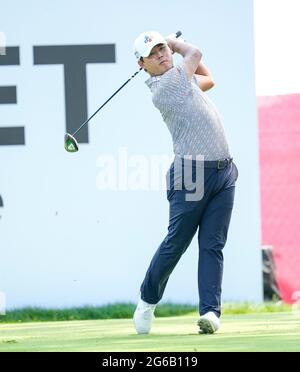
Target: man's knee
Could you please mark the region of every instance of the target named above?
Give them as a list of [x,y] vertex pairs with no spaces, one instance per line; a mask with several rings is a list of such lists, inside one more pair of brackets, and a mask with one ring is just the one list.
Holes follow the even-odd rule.
[[199,244],[200,250],[210,251],[214,251],[217,252],[222,251],[226,243],[226,239],[222,240],[213,239],[205,240],[201,240],[201,238]]
[[186,250],[190,244],[192,239],[190,236],[186,237],[179,233],[174,233],[176,234],[168,234],[166,238],[164,240],[163,244],[161,248],[163,254],[167,254],[174,257],[181,256]]

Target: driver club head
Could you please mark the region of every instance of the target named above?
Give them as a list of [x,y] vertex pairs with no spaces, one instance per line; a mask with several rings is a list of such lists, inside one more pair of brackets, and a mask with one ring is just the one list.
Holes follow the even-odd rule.
[[80,149],[79,148],[76,138],[71,135],[67,133],[65,136],[65,142],[64,146],[66,151],[71,153],[76,152]]

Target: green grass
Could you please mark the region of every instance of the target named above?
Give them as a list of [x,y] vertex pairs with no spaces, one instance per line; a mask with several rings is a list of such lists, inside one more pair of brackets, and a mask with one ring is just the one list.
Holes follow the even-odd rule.
[[136,335],[131,319],[121,319],[51,322],[41,322],[18,324],[0,324],[0,351],[109,351],[143,351],[147,352],[154,351],[158,352],[183,351],[287,351],[300,351],[300,313],[284,312],[286,313],[269,313],[226,315],[222,316],[222,326],[219,332],[213,335],[198,335],[196,323],[198,316],[197,312],[189,315],[174,317],[157,318],[154,323],[152,333],[148,335]]
[[[97,307],[88,306],[79,308],[59,309],[31,308],[30,307],[8,311],[5,316],[0,316],[0,323],[28,322],[49,321],[80,320],[112,319],[131,319],[136,306],[135,304],[118,303],[120,304],[114,304]],[[156,316],[159,317],[183,315],[193,312],[197,310],[196,306],[188,305],[166,304],[158,306],[156,310]]]
[[278,302],[265,302],[260,304],[246,303],[236,304],[238,303],[226,303],[222,305],[222,313],[225,314],[241,314],[262,313],[285,312],[291,312],[292,308],[292,306],[288,304],[286,304],[280,301],[276,301]]
[[[127,319],[131,318],[135,308],[135,304],[129,303],[121,303],[117,304],[111,304],[99,307],[94,307],[88,306],[79,308],[59,309],[31,308],[30,307],[8,311],[5,316],[0,316],[0,323],[28,322],[51,321],[78,320],[114,319]],[[223,314],[243,314],[269,312],[276,312],[291,311],[291,306],[277,302],[267,302],[262,304],[253,304],[249,303],[233,304],[225,303],[222,307]],[[197,311],[197,306],[190,305],[165,303],[157,306],[155,313],[156,317],[165,317],[182,315],[186,315]]]

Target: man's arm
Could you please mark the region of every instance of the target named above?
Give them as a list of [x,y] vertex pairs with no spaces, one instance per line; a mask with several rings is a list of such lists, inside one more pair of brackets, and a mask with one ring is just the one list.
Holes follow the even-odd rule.
[[198,85],[202,91],[206,91],[210,89],[214,86],[214,81],[212,75],[206,66],[200,60],[200,62],[195,72],[195,76]]
[[191,80],[196,71],[199,66],[201,58],[202,58],[202,54],[199,49],[191,44],[175,39],[171,38],[167,38],[168,45],[170,48],[174,53],[178,53],[182,55],[185,68],[189,78]]
[[166,39],[170,48],[174,53],[176,52],[182,55],[184,60],[185,67],[188,74],[190,81],[194,74],[199,87],[202,91],[206,91],[210,89],[214,86],[214,82],[211,74],[207,67],[201,62],[202,54],[198,48],[190,44],[179,39],[176,39],[170,35],[171,36]]

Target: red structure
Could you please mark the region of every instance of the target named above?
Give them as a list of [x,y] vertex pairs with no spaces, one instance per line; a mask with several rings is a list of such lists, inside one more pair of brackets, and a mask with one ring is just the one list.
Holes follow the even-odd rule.
[[258,98],[259,131],[260,151],[260,177],[261,197],[262,245],[272,245],[276,268],[276,276],[283,300],[288,303],[292,303],[300,299],[300,94],[288,95]]

